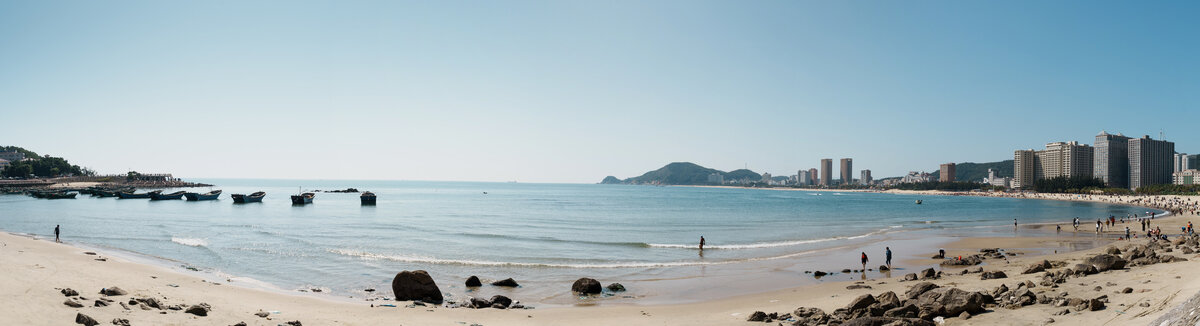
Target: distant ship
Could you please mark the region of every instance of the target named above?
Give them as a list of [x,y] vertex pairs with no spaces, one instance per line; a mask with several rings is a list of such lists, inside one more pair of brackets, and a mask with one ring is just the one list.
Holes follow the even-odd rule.
[[308,204],[312,203],[315,194],[310,192],[311,193],[305,193],[297,195],[292,195],[291,198],[293,205],[301,205]]
[[376,205],[376,195],[373,193],[368,191],[363,193],[360,196],[361,204],[364,205]]
[[261,202],[265,196],[265,192],[259,191],[260,192],[255,192],[249,195],[239,194],[232,194],[231,197],[235,203]]
[[216,200],[222,192],[221,190],[215,190],[203,194],[199,193],[195,193],[189,192],[184,194],[184,195],[188,201]]

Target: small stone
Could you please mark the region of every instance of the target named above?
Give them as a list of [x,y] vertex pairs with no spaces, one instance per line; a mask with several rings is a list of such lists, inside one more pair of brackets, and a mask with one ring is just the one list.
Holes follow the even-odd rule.
[[75,296],[79,295],[78,292],[70,288],[65,288],[60,291],[63,295],[68,297]]
[[1052,318],[1048,318],[1043,322],[1047,324],[1053,323],[1056,321]]
[[102,300],[95,300],[94,305],[94,307],[104,307],[108,306],[108,303]]
[[66,305],[75,308],[80,308],[84,306],[80,303],[76,301],[70,299],[66,299],[68,300],[64,301],[64,305]]
[[747,319],[747,321],[752,322],[760,322],[764,321],[767,317],[767,314],[761,311],[756,311],[750,315]]
[[100,294],[103,294],[109,296],[118,296],[127,294],[128,293],[124,290],[114,286],[114,287],[105,288],[100,291]]
[[257,316],[261,318],[265,318],[269,316],[269,313],[264,311],[260,311],[253,314],[256,316]]
[[119,319],[114,319],[110,322],[114,325],[121,326],[130,326],[130,322],[126,319],[122,319],[118,318]]
[[207,316],[207,313],[211,310],[211,306],[205,303],[199,303],[201,304],[191,306],[185,310],[185,313],[188,313],[199,316]]
[[1125,287],[1121,292],[1121,293],[1126,294],[1132,293],[1133,291],[1133,289],[1129,287]]
[[301,322],[297,320],[298,321],[291,321],[284,323],[290,326],[302,326],[302,324]]
[[613,283],[609,285],[605,288],[612,292],[622,292],[626,291],[626,289],[622,284],[618,283]]
[[88,316],[81,313],[77,313],[75,320],[75,324],[81,324],[87,326],[94,326],[100,324],[96,320]]

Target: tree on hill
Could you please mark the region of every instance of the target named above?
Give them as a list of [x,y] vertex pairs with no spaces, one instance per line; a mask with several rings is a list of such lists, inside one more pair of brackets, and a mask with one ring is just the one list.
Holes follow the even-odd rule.
[[36,152],[29,151],[17,146],[5,146],[1,148],[7,151],[16,151],[25,154],[26,159],[18,162],[11,162],[0,174],[6,177],[27,177],[31,175],[38,177],[54,177],[68,175],[91,175],[95,173],[90,170],[71,164],[65,159],[48,155],[42,156],[38,156]]

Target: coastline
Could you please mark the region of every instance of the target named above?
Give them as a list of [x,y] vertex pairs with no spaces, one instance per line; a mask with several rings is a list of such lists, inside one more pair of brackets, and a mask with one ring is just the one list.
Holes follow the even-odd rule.
[[[803,305],[832,311],[863,291],[844,289],[855,282],[864,282],[874,287],[873,293],[888,289],[899,292],[906,286],[893,281],[916,268],[901,269],[894,274],[863,274],[860,278],[843,280],[831,280],[802,285],[783,284],[776,290],[680,304],[648,304],[636,302],[581,303],[576,305],[523,310],[474,309],[433,307],[405,308],[406,303],[395,303],[397,308],[370,307],[387,301],[370,302],[253,288],[234,279],[224,282],[167,267],[130,260],[118,254],[99,252],[107,261],[95,261],[96,256],[81,254],[91,250],[3,232],[0,236],[3,268],[10,279],[0,283],[0,289],[19,295],[9,297],[9,305],[30,305],[34,314],[0,313],[0,317],[26,324],[58,324],[80,311],[102,321],[118,318],[130,319],[135,324],[175,324],[196,322],[197,318],[213,324],[232,324],[243,321],[253,325],[275,324],[290,320],[321,324],[367,325],[385,323],[444,324],[459,322],[493,325],[562,324],[610,324],[618,322],[670,324],[742,324],[749,313],[758,310],[786,312]],[[214,310],[206,317],[198,317],[175,311],[164,314],[110,307],[71,308],[62,304],[57,288],[70,287],[93,300],[99,288],[118,286],[130,291],[130,297],[153,296],[172,304],[207,302]],[[1052,237],[961,238],[945,244],[949,255],[968,254],[986,247],[999,247],[1030,254],[1004,260],[1004,267],[1021,266],[1040,259],[1078,260],[1085,255],[1103,251],[1103,247],[1043,255],[1036,249],[1050,247],[1045,243],[1088,237]],[[1187,269],[1199,267],[1190,262],[1153,265],[1144,275],[1157,284],[1180,283],[1172,277]],[[1200,284],[1190,279],[1169,300],[1156,305],[1154,312],[1129,319],[1137,321],[1155,318],[1200,290]],[[971,319],[971,324],[1007,324],[1010,313],[999,309]],[[968,275],[963,279],[948,277],[954,285],[984,287],[996,282],[981,282]],[[1178,223],[1195,215],[1185,214],[1155,219],[1158,224]],[[913,259],[900,264],[922,266],[936,264],[935,260]],[[252,315],[259,310],[280,312],[265,319]],[[383,296],[390,296],[390,289],[378,289]],[[1080,322],[1088,321],[1091,315],[1080,315]],[[1100,239],[1118,245],[1126,242]],[[1106,232],[1105,236],[1110,238],[1118,232]],[[1132,317],[1125,313],[1113,318]],[[1009,275],[1020,275],[1018,270]]]

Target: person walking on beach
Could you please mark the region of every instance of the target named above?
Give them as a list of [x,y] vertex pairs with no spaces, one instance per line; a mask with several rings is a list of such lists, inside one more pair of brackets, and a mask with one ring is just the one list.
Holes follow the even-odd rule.
[[1018,227],[1017,226],[1017,219],[1014,218],[1014,228]]
[[699,246],[699,250],[702,251],[703,251],[705,243],[705,240],[703,236],[701,236],[700,239]]
[[60,243],[60,225],[56,225],[55,229],[54,227],[54,231],[55,239],[56,243]]
[[861,255],[861,259],[863,270],[865,270],[866,263],[869,261],[868,256],[864,253],[866,252],[862,252]]
[[885,247],[885,263],[886,265],[890,270],[891,266],[892,256],[892,252],[889,247]]
[[1131,235],[1131,231],[1129,227],[1127,226],[1126,225],[1125,232],[1125,240],[1130,240]]

